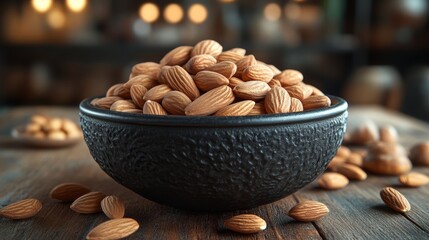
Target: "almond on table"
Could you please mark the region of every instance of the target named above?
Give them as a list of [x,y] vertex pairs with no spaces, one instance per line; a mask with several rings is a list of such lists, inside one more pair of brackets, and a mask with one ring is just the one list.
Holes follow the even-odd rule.
[[[316,87],[303,83],[304,77],[302,73],[294,69],[279,70],[276,66],[257,60],[255,56],[248,53],[244,48],[234,48],[224,51],[221,44],[213,40],[201,40],[193,46],[178,46],[167,53],[159,62],[144,62],[133,65],[128,82],[115,84],[107,90],[105,97],[93,100],[91,104],[96,107],[120,112],[140,114],[171,115],[202,116],[237,116],[288,113],[293,113],[328,107],[331,105],[331,100]],[[216,97],[214,93],[206,94],[222,86],[228,86],[233,92],[224,91],[222,95]],[[173,91],[177,93],[168,94]]]

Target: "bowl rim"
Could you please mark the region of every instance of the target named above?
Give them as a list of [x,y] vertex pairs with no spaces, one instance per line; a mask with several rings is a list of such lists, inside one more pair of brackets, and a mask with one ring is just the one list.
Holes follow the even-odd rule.
[[332,104],[330,107],[291,113],[258,115],[252,116],[203,116],[155,115],[140,114],[119,112],[94,107],[90,103],[93,99],[102,97],[102,96],[86,98],[79,104],[80,114],[100,120],[118,123],[124,123],[134,125],[167,126],[207,127],[226,127],[249,126],[257,126],[301,123],[318,121],[340,115],[347,111],[348,105],[346,101],[338,96],[327,95],[331,100]]

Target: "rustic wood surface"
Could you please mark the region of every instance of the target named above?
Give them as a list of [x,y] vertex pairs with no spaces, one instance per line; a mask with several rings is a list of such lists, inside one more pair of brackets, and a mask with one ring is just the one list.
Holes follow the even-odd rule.
[[[140,224],[140,229],[127,239],[429,239],[429,186],[414,189],[404,188],[399,185],[396,177],[385,177],[370,175],[366,181],[354,182],[344,189],[333,191],[320,190],[314,182],[296,193],[277,202],[245,211],[218,213],[200,213],[183,211],[160,205],[145,199],[130,191],[115,182],[103,172],[92,159],[83,141],[71,147],[56,149],[43,149],[26,147],[5,142],[0,145],[0,207],[24,198],[37,198],[44,204],[41,212],[31,219],[16,221],[0,218],[0,239],[85,239],[86,234],[95,226],[108,219],[102,214],[83,215],[71,211],[68,204],[60,203],[50,199],[47,194],[55,185],[65,182],[78,182],[105,193],[117,195],[126,202],[126,216],[136,219]],[[367,119],[371,119],[380,124],[390,123],[399,129],[401,143],[408,147],[417,142],[429,139],[429,125],[406,116],[374,107],[355,107],[350,109],[349,128]],[[45,113],[55,116],[64,116],[78,121],[78,112],[76,108],[29,107],[25,108],[0,109],[0,136],[4,137],[8,135],[12,128],[25,122],[33,113]],[[238,213],[253,213],[259,215],[267,221],[268,229],[260,233],[251,235],[243,235],[230,232],[222,227],[222,221]],[[313,223],[298,223],[285,214],[294,204],[304,199],[310,199],[324,202],[330,209],[329,215]],[[379,196],[380,189],[386,186],[394,186],[408,198],[412,206],[412,210],[406,214],[395,213],[385,206]],[[413,170],[429,174],[429,168],[416,168]]]

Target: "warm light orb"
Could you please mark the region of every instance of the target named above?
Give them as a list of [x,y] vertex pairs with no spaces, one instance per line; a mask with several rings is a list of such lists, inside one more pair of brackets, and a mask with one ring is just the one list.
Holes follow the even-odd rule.
[[172,4],[167,5],[164,11],[164,17],[167,22],[174,24],[179,22],[182,20],[184,13],[182,7],[179,5],[174,3]]
[[85,8],[87,4],[87,0],[67,0],[66,3],[67,6],[71,11],[76,12],[80,12]]
[[31,2],[32,6],[37,12],[44,13],[48,11],[51,8],[52,4],[52,0],[32,0]]
[[206,7],[201,4],[194,4],[189,8],[188,15],[189,19],[194,23],[198,24],[203,22],[207,19],[208,13]]
[[159,8],[153,3],[145,3],[140,7],[139,14],[141,19],[146,22],[151,23],[157,20],[159,16]]
[[58,9],[53,9],[55,10],[50,11],[48,15],[47,16],[47,21],[49,25],[50,26],[55,29],[57,29],[61,28],[65,25],[66,19],[65,15],[62,11]]
[[287,19],[296,20],[300,18],[301,12],[301,8],[298,4],[294,3],[289,3],[285,5],[284,12]]
[[264,15],[267,20],[272,21],[276,21],[280,19],[281,15],[281,9],[279,5],[275,3],[270,3],[266,5],[264,9]]

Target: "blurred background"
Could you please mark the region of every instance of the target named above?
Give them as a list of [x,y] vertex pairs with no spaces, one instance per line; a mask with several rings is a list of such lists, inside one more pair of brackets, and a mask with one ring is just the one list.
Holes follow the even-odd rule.
[[303,72],[306,82],[315,85],[327,93],[344,97],[352,104],[374,104],[405,113],[429,122],[429,0],[302,0],[268,1],[222,0],[215,1],[193,0],[176,1],[112,0],[6,0],[0,2],[0,105],[12,106],[23,105],[76,105],[87,96],[102,95],[114,83],[127,81],[132,65],[146,61],[159,61],[166,52],[179,45],[192,45],[203,39],[213,39],[221,43],[225,48],[242,47],[258,59],[274,65],[280,69],[293,68]]

